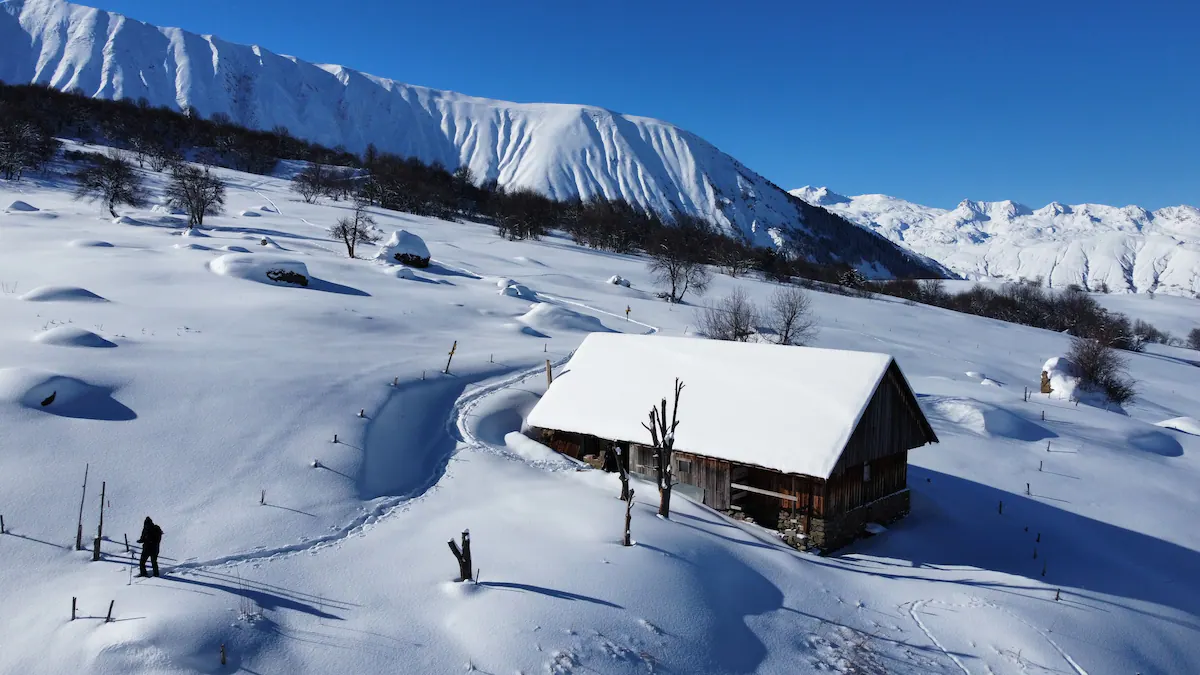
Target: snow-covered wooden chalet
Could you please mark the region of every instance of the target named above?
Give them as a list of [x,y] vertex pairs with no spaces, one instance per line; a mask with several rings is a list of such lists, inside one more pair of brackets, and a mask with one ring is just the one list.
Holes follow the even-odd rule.
[[893,358],[887,354],[670,337],[596,333],[588,336],[527,418],[533,437],[557,451],[579,459],[604,457],[614,444],[630,473],[652,478],[654,462],[649,433],[643,426],[651,406],[671,394],[676,377],[684,383],[672,466],[678,490],[716,510],[744,515],[767,527],[778,529],[792,545],[832,550],[852,541],[871,523],[887,524],[908,513],[907,451],[938,440],[909,385]]

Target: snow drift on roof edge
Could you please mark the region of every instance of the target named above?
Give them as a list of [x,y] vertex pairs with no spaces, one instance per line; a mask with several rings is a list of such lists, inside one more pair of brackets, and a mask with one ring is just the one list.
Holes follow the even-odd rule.
[[2,0],[0,10],[0,80],[13,83],[38,83],[108,99],[146,99],[151,105],[192,106],[205,117],[222,112],[244,126],[265,129],[283,126],[299,137],[360,152],[371,142],[383,150],[453,167],[468,165],[479,179],[497,179],[501,185],[532,188],[556,198],[602,196],[622,199],[665,214],[676,210],[701,216],[757,244],[771,245],[793,237],[814,260],[878,263],[895,275],[927,269],[927,264],[869,231],[843,221],[806,225],[804,204],[695,135],[658,120],[581,105],[508,103],[410,85],[332,65],[319,65],[175,28],[159,28],[112,13],[55,0]]

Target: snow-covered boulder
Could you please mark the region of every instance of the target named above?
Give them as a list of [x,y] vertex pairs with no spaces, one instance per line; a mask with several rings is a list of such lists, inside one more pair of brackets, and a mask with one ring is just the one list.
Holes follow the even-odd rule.
[[595,317],[580,313],[562,306],[545,303],[534,303],[527,312],[517,319],[522,323],[544,333],[551,333],[559,331],[594,332],[613,332]]
[[29,291],[20,297],[21,300],[32,302],[107,302],[106,299],[86,289],[73,286],[42,286]]
[[537,293],[523,284],[516,283],[512,283],[501,288],[499,294],[511,297],[515,297],[530,300],[537,300]]
[[430,260],[430,252],[424,241],[418,236],[405,230],[396,230],[380,248],[373,258],[391,263],[397,263],[420,268],[428,267]]
[[240,212],[240,216],[245,217],[261,217],[261,213],[254,210],[248,209]]
[[[1074,400],[1082,374],[1077,364],[1064,357],[1053,357],[1045,362],[1042,368],[1043,393],[1048,393],[1051,398],[1070,400]],[[1050,392],[1043,391],[1048,383]]]
[[7,212],[36,212],[41,210],[23,201],[18,200],[11,203],[6,209]]
[[607,283],[614,285],[622,286],[628,288],[631,286],[630,282],[626,279],[618,275],[613,275],[608,279]]
[[275,256],[258,254],[230,253],[217,258],[210,263],[210,269],[216,274],[235,277],[272,285],[295,285],[308,287],[310,277],[305,263],[297,260]]
[[60,325],[38,334],[33,338],[35,342],[50,345],[70,347],[103,348],[113,348],[117,345],[95,333],[73,325]]

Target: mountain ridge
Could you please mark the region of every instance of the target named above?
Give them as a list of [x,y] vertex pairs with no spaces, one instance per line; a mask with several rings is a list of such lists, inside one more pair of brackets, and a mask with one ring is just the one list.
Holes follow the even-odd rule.
[[371,143],[381,150],[452,168],[465,165],[481,180],[496,180],[501,186],[532,189],[556,199],[602,197],[621,200],[663,214],[682,212],[707,219],[733,235],[759,245],[790,245],[816,262],[847,262],[879,276],[925,273],[936,269],[920,258],[842,219],[810,218],[807,205],[697,135],[655,118],[616,113],[600,107],[555,103],[511,103],[407,84],[333,64],[314,64],[253,45],[242,45],[176,28],[162,28],[117,14],[58,0],[0,0],[0,82],[41,84],[98,98],[139,100],[176,109],[193,109],[206,119],[221,113],[242,126],[268,130],[279,126],[308,141],[361,153]]
[[1120,207],[1090,203],[1071,205],[1053,202],[1037,209],[1009,200],[992,202],[963,200],[953,210],[930,207],[883,194],[843,196],[824,187],[807,186],[790,191],[794,196],[838,214],[920,254],[938,260],[955,273],[970,279],[997,278],[1013,280],[1042,278],[1050,287],[1075,284],[1094,290],[1107,289],[1124,292],[1162,292],[1179,295],[1200,294],[1200,209],[1189,205],[1169,206],[1151,211],[1136,205]]

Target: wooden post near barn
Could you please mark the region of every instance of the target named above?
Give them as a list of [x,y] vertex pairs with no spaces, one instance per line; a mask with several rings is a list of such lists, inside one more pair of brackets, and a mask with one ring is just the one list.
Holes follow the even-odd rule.
[[552,375],[551,362],[548,358],[545,362],[546,366],[547,386],[549,387],[552,383],[553,379]]

